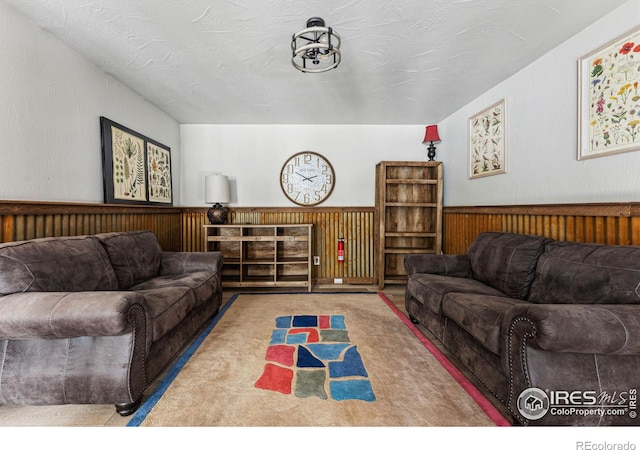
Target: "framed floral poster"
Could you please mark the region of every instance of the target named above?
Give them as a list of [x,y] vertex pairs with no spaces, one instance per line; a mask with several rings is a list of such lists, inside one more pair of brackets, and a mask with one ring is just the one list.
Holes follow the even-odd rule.
[[171,168],[170,148],[150,139],[131,129],[101,116],[100,121],[102,147],[104,203],[110,203],[144,205],[155,204],[172,205]]
[[506,100],[502,99],[469,118],[468,128],[469,132],[469,179],[506,173],[506,138],[505,134],[506,126]]
[[628,32],[578,60],[578,83],[579,87],[578,118],[578,156],[579,160],[640,149],[640,26]]

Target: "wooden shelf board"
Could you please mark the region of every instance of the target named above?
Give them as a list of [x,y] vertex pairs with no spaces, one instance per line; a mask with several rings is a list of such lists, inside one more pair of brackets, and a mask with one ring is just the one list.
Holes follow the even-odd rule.
[[239,278],[238,278],[237,274],[236,274],[225,276],[223,273],[222,278],[222,282],[223,284],[227,284],[237,282],[239,282]]
[[206,241],[213,242],[227,242],[231,241],[242,242],[305,242],[309,241],[309,237],[303,236],[239,236],[208,236]]
[[385,184],[437,184],[439,180],[435,179],[387,179]]
[[306,258],[281,258],[276,261],[276,264],[288,265],[289,264],[300,265],[304,265],[309,264],[309,260]]
[[233,265],[239,265],[240,263],[240,259],[238,258],[233,258],[226,256],[224,256],[224,258],[223,262],[224,266]]
[[243,275],[245,276],[242,276],[241,282],[245,283],[266,282],[275,282],[275,279],[273,275],[262,275],[264,276],[256,275],[249,276]]
[[255,259],[257,260],[249,259],[244,259],[242,262],[243,265],[272,265],[275,263],[274,259]]
[[439,204],[430,202],[428,203],[423,203],[403,202],[387,202],[384,206],[391,207],[408,207],[431,208],[437,208]]
[[306,278],[302,281],[292,280],[293,281],[281,280],[276,281],[272,280],[258,280],[236,281],[223,281],[223,286],[228,288],[249,287],[307,287],[310,285]]
[[277,276],[276,281],[278,283],[305,283],[305,286],[308,281],[306,276],[302,275],[283,275],[285,276],[280,275],[282,276]]
[[433,232],[406,232],[395,231],[391,232],[385,232],[385,237],[406,237],[410,238],[431,237],[437,237],[437,233]]
[[436,252],[432,249],[422,248],[385,248],[384,251],[385,254],[405,254],[428,253],[433,254]]

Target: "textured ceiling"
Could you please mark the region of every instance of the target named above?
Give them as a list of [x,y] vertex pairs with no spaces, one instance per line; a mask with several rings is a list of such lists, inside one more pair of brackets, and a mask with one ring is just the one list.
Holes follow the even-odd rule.
[[[436,123],[625,2],[621,0],[317,0],[0,0],[15,8],[181,123],[260,124],[421,124]],[[305,28],[308,17],[320,16],[342,36],[342,62],[337,69],[321,74],[302,74],[291,65],[291,34]]]

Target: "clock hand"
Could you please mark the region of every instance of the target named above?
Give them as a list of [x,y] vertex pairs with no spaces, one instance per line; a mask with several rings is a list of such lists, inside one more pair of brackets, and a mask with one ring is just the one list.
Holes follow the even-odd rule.
[[315,175],[311,177],[306,177],[303,175],[297,172],[294,172],[303,178],[303,181],[310,181],[310,183],[312,179],[317,177],[319,175]]

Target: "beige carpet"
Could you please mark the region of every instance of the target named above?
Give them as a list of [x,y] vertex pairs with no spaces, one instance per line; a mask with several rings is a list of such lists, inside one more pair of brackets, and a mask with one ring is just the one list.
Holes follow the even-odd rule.
[[[229,308],[222,311],[210,332],[202,337],[168,375],[155,392],[132,418],[129,426],[224,426],[229,427],[252,426],[349,426],[484,426],[507,425],[506,420],[464,380],[457,380],[438,360],[413,331],[410,324],[381,293],[297,293],[293,294],[241,294],[231,299]],[[322,392],[306,397],[298,396],[295,386],[289,394],[255,386],[265,371],[267,351],[279,316],[342,316],[349,346],[354,346],[366,373],[355,376],[345,376],[343,380],[358,379],[358,383],[369,383],[374,399],[335,399],[327,380],[324,399]],[[279,362],[270,362],[275,366],[284,366]]]

